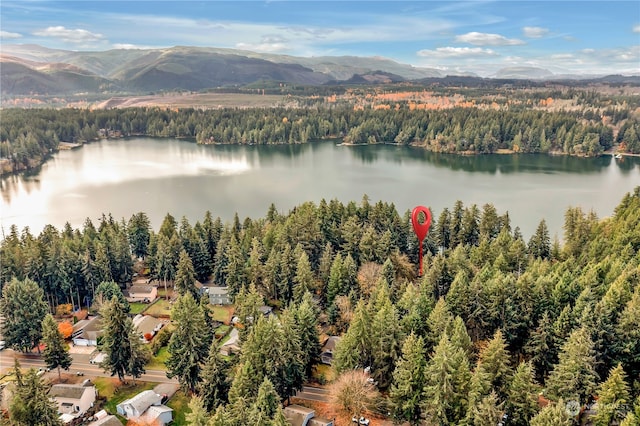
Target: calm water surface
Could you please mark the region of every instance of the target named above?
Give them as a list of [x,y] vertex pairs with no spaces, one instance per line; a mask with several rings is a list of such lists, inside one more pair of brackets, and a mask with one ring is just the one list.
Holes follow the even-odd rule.
[[540,155],[498,155],[466,157],[430,153],[420,149],[391,146],[342,147],[328,141],[292,146],[202,146],[192,143],[170,139],[133,138],[96,142],[72,151],[61,151],[45,164],[37,174],[29,176],[13,176],[2,179],[1,223],[5,231],[14,223],[21,229],[27,225],[36,234],[48,223],[60,228],[67,222],[79,228],[88,216],[96,223],[102,213],[110,213],[117,219],[129,219],[135,212],[146,211],[156,231],[167,211],[179,219],[185,215],[192,223],[202,219],[206,210],[228,222],[237,211],[241,219],[263,217],[272,201],[282,213],[305,201],[319,202],[323,198],[359,202],[366,193],[372,203],[381,200],[395,203],[400,214],[418,204],[431,207],[436,217],[445,206],[451,208],[458,198],[466,205],[493,203],[500,213],[508,210],[514,226],[518,224],[527,238],[533,232],[541,219],[546,218],[552,235],[556,233],[561,237],[564,210],[570,206],[580,206],[587,210],[593,209],[600,217],[609,216],[624,194],[640,184],[640,158],[613,159],[609,157],[586,159]]

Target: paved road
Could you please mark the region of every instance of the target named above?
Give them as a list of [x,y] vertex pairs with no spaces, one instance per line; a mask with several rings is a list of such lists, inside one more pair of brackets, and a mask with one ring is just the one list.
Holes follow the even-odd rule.
[[297,393],[294,397],[306,400],[324,402],[328,402],[330,398],[329,393],[327,389],[308,386],[303,386],[303,390]]
[[[14,359],[18,359],[22,368],[44,368],[45,364],[41,356],[37,352],[24,354],[7,349],[0,352],[0,369],[3,373],[12,368],[14,364]],[[73,361],[71,366],[68,372],[82,372],[87,378],[94,377],[111,377],[109,373],[105,373],[103,369],[96,365],[89,363],[90,354],[71,353]],[[165,371],[159,370],[149,370],[137,380],[158,383],[178,383],[177,379],[167,379]],[[57,377],[57,370],[46,373],[46,377]]]

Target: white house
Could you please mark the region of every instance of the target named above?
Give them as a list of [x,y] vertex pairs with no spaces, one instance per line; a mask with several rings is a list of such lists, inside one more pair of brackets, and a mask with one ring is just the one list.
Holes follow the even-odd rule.
[[57,405],[59,414],[66,415],[65,418],[78,417],[82,415],[90,409],[94,405],[96,398],[96,388],[92,385],[85,386],[81,385],[67,384],[57,384],[52,386],[49,392],[50,397]]
[[164,425],[172,421],[172,409],[166,406],[161,404],[162,396],[152,390],[148,390],[142,392],[127,400],[117,405],[117,413],[129,419],[134,419],[138,418],[142,419],[146,422],[152,422],[156,421],[159,425]]
[[79,346],[97,346],[97,338],[102,335],[103,331],[102,326],[102,317],[97,316],[90,319],[78,321],[73,327],[72,338],[74,345]]
[[146,285],[137,285],[137,284],[130,287],[125,293],[126,300],[129,302],[141,302],[150,303],[154,302],[157,297],[158,290],[156,286]]

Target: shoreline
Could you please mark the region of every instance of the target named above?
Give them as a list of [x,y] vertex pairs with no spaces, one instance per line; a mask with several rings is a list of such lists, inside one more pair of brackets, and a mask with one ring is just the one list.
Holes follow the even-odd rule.
[[[605,151],[597,157],[591,157],[583,155],[568,154],[558,151],[552,151],[544,153],[517,152],[511,149],[502,148],[490,153],[483,153],[471,151],[445,152],[426,150],[429,152],[467,157],[473,156],[496,155],[517,155],[540,154],[552,156],[563,156],[579,158],[594,158],[610,156],[616,159],[617,154],[623,157],[633,157],[640,158],[640,153],[638,154],[609,150]],[[59,142],[58,150],[50,153],[44,158],[40,158],[38,164],[34,164],[27,168],[22,168],[18,170],[6,171],[4,167],[9,160],[5,158],[0,159],[0,166],[2,166],[0,173],[0,178],[12,175],[18,175],[38,168],[45,164],[47,160],[60,151],[81,149],[84,145],[103,140],[116,139],[125,139],[131,137],[154,137],[141,134],[132,134],[106,138],[102,137],[87,141],[75,143],[71,142]],[[381,145],[404,146],[400,144],[392,142],[382,142],[373,144],[365,143],[358,143],[340,142],[335,145],[348,147]],[[238,144],[220,142],[210,143],[201,143],[195,142],[201,145],[236,145]],[[426,149],[420,145],[409,144],[405,146]],[[188,140],[193,138],[187,137],[177,137],[173,139]],[[319,139],[318,141],[330,140],[335,138]],[[275,144],[273,145],[291,145],[290,144]],[[252,144],[240,144],[249,146]],[[309,141],[308,143],[312,143],[315,141]]]

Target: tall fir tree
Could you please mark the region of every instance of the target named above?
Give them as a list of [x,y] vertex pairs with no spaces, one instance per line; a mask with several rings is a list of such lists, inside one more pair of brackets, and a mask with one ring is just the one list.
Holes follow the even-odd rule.
[[545,407],[530,420],[530,426],[572,426],[573,422],[567,413],[565,402],[561,399],[556,403],[551,403]]
[[412,333],[404,341],[402,349],[402,356],[399,358],[393,373],[393,383],[390,390],[390,397],[393,409],[393,418],[399,421],[407,421],[412,425],[420,425],[422,412],[421,405],[423,398],[424,391],[426,362],[423,339]]
[[198,383],[197,392],[200,397],[205,408],[208,412],[212,412],[219,406],[227,402],[228,398],[228,393],[230,386],[229,367],[219,351],[218,342],[214,340],[210,347],[208,356],[202,369],[201,376],[202,380]]
[[114,296],[111,300],[103,305],[100,311],[102,319],[103,332],[102,339],[99,345],[99,349],[108,355],[100,366],[113,375],[117,375],[123,383],[126,375],[131,375],[134,380],[145,372],[144,366],[148,358],[148,353],[140,341],[139,334],[135,329],[132,320],[128,316],[124,305]]
[[43,338],[43,342],[45,346],[43,353],[43,358],[48,368],[52,369],[56,368],[58,372],[58,379],[61,380],[61,369],[68,370],[71,365],[72,361],[68,348],[61,333],[58,328],[58,324],[51,314],[47,314],[42,322]]
[[174,284],[174,288],[181,296],[187,293],[191,293],[192,297],[197,300],[199,297],[198,291],[195,285],[196,280],[194,267],[192,261],[192,260],[186,250],[182,249],[180,252]]
[[539,389],[535,382],[534,371],[531,363],[521,363],[516,369],[510,382],[507,393],[506,411],[509,413],[509,421],[515,424],[528,424],[529,420],[539,411],[537,400]]
[[169,357],[166,362],[168,378],[177,377],[182,387],[187,390],[194,392],[200,380],[202,365],[207,357],[210,343],[207,341],[206,318],[201,306],[194,299],[192,294],[188,292],[178,298],[172,309],[171,315],[175,328],[170,339],[168,346]]
[[628,408],[631,402],[631,397],[628,385],[626,381],[626,375],[620,364],[610,370],[607,380],[601,384],[598,390],[597,412],[593,422],[595,426],[608,426],[612,424],[617,424],[627,416]]
[[466,416],[468,405],[467,400],[471,375],[467,357],[463,350],[455,347],[450,341],[446,333],[444,332],[426,367],[426,381],[424,389],[423,409],[428,421],[437,424],[456,424],[462,421]]
[[12,398],[9,407],[10,424],[18,426],[62,426],[62,422],[57,413],[57,408],[53,400],[48,395],[49,387],[40,376],[35,369],[31,368],[24,375],[20,369],[20,365],[17,358],[14,363],[14,372],[15,378]]
[[594,345],[588,331],[584,328],[580,328],[570,334],[559,355],[559,361],[546,382],[547,390],[552,397],[578,401],[582,406],[596,389],[598,378],[595,368],[595,356]]
[[44,292],[37,283],[29,279],[19,280],[14,277],[10,282],[4,285],[0,302],[0,313],[4,318],[2,325],[2,334],[7,346],[25,352],[39,345],[42,335],[42,322],[49,308],[44,299]]

